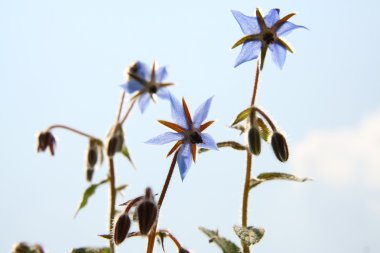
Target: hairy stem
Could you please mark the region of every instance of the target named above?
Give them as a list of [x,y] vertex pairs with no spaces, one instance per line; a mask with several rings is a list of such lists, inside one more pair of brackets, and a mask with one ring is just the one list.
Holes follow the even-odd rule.
[[[246,173],[244,187],[243,195],[242,212],[242,227],[247,227],[248,215],[248,207],[249,187],[250,180],[251,176],[252,164],[252,157],[251,153],[247,149],[246,156],[247,154],[246,169]],[[249,246],[242,242],[243,252],[244,253],[249,253],[250,251]]]
[[169,171],[167,176],[162,190],[158,202],[158,210],[157,219],[155,224],[151,230],[148,239],[147,249],[146,253],[152,253],[154,248],[155,238],[157,227],[159,217],[159,213],[165,197],[172,175],[174,171],[175,166],[178,154],[178,150],[174,155],[173,159],[171,163]]
[[[113,228],[113,224],[115,213],[116,193],[114,165],[113,158],[109,156],[109,195],[109,228],[110,234],[112,234]],[[114,253],[114,242],[113,240],[109,240],[110,253]]]
[[116,123],[118,123],[120,119],[122,111],[123,103],[124,105],[125,92],[122,92],[121,95],[119,106],[116,119]]
[[[248,205],[249,193],[250,189],[249,188],[249,184],[251,176],[252,164],[252,155],[248,149],[246,152],[246,172],[244,186],[243,194],[242,207],[242,227],[247,227],[248,215]],[[255,104],[258,88],[260,73],[260,56],[257,61],[256,72],[253,91],[251,102],[251,103],[252,108]],[[241,242],[243,250],[243,253],[250,253],[250,249],[248,245],[246,245],[242,240]],[[255,117],[255,112],[253,109],[250,117],[251,125],[253,121]]]
[[100,141],[101,143],[101,140],[91,135],[81,131],[68,126],[59,124],[56,124],[49,127],[45,130],[47,132],[52,130],[56,128],[59,128],[67,130],[90,139],[95,139]]
[[133,98],[130,102],[129,107],[127,111],[120,122],[121,125],[124,124],[130,113],[136,102],[138,98],[139,97],[137,97]]

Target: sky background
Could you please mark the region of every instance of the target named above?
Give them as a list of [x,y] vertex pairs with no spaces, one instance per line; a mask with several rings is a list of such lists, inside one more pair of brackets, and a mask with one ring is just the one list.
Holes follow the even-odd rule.
[[[244,138],[235,131],[227,128],[238,113],[247,107],[251,96],[255,62],[246,63],[234,70],[233,66],[240,49],[230,50],[231,45],[243,35],[229,10],[238,10],[251,16],[259,5],[265,14],[272,8],[280,8],[282,15],[295,11],[292,22],[306,26],[311,30],[296,30],[286,38],[296,51],[288,56],[283,70],[279,70],[268,57],[261,78],[257,103],[266,110],[288,137],[291,157],[285,165],[277,161],[268,144],[263,149],[262,154],[253,160],[253,176],[266,171],[276,171],[314,178],[308,183],[267,182],[250,193],[249,224],[266,228],[264,239],[252,250],[258,253],[280,252],[305,253],[367,253],[380,252],[380,82],[378,61],[380,54],[374,45],[380,40],[380,32],[376,28],[380,23],[378,1],[273,1],[173,1],[94,1],[0,0],[0,140],[0,168],[0,252],[9,252],[15,242],[41,243],[48,253],[65,253],[75,247],[108,245],[98,234],[107,233],[107,186],[100,187],[85,209],[73,220],[73,215],[88,184],[84,176],[84,155],[87,144],[86,139],[61,130],[53,131],[58,140],[56,156],[52,157],[47,153],[36,153],[35,134],[52,124],[60,123],[69,125],[104,139],[115,118],[125,68],[136,59],[150,64],[155,60],[169,68],[168,80],[177,84],[170,90],[178,97],[185,97],[192,112],[207,98],[215,95],[209,117],[218,121],[207,130],[218,141],[232,140],[244,142]],[[198,156],[183,183],[176,169],[161,212],[160,227],[170,229],[185,247],[195,252],[221,252],[196,227],[201,226],[219,230],[219,234],[239,243],[231,227],[240,223],[240,210],[245,168],[245,154],[227,149]],[[143,142],[167,130],[155,120],[160,119],[171,120],[168,101],[160,101],[151,105],[143,115],[135,107],[125,127],[126,141],[138,170],[133,169],[125,158],[120,155],[115,158],[118,184],[129,184],[123,197],[117,198],[119,203],[142,194],[147,185],[157,192],[161,190],[170,162],[165,156],[171,146],[150,146]],[[118,252],[145,252],[146,239],[131,238],[118,247]],[[106,163],[94,176],[94,183],[107,177]],[[166,243],[167,252],[176,252],[171,243]]]

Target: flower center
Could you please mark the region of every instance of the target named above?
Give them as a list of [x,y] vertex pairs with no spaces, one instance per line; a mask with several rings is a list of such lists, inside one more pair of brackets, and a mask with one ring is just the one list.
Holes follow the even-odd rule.
[[274,34],[271,32],[266,32],[265,34],[264,32],[263,39],[268,45],[274,42]]
[[149,93],[154,94],[157,92],[157,88],[154,84],[153,86],[149,87]]
[[190,141],[192,144],[196,144],[203,143],[203,142],[202,138],[199,133],[194,131],[195,132],[193,132],[189,135]]

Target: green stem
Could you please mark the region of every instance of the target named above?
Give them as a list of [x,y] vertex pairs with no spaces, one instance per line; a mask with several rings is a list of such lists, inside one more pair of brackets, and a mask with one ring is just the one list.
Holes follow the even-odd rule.
[[[116,192],[115,179],[114,164],[113,159],[114,158],[110,157],[109,158],[109,195],[109,230],[112,235],[113,228],[113,224],[115,213]],[[113,240],[109,240],[110,253],[114,253],[114,244]]]
[[176,152],[171,163],[169,171],[167,176],[162,190],[158,202],[158,213],[156,223],[150,232],[148,239],[147,249],[146,253],[152,253],[154,248],[155,239],[160,210],[162,205],[171,180],[172,175],[174,171],[175,166],[178,154],[179,151],[176,151]]
[[[249,188],[249,184],[251,176],[252,164],[252,156],[249,150],[247,150],[246,155],[246,172],[244,186],[243,194],[242,207],[242,227],[247,227],[248,219],[248,205],[249,193],[250,189]],[[252,108],[255,104],[258,88],[260,73],[260,56],[257,61],[256,72],[253,91],[251,102],[251,103]],[[250,253],[250,249],[248,245],[246,245],[242,240],[241,242],[243,250],[243,253]],[[250,117],[251,125],[255,117],[255,112],[253,109]]]
[[[245,179],[243,195],[242,212],[242,227],[247,227],[248,215],[248,204],[249,190],[250,192],[249,185],[251,176],[252,164],[252,157],[251,152],[247,150],[246,154],[247,154],[246,168],[246,172]],[[250,251],[249,246],[245,244],[242,240],[243,253],[249,253]]]

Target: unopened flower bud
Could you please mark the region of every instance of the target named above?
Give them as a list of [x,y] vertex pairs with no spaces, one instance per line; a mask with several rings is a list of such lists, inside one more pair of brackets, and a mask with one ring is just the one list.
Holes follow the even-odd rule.
[[288,160],[289,154],[286,138],[280,133],[278,132],[274,132],[271,139],[271,144],[274,152],[277,158],[280,162],[285,162]]
[[127,213],[123,213],[118,217],[117,221],[114,226],[114,228],[113,239],[116,245],[118,245],[124,241],[128,234],[130,228],[131,222],[129,217]]
[[153,197],[152,192],[150,188],[147,188],[146,191],[144,198],[136,208],[136,212],[137,214],[140,232],[141,234],[146,235],[147,235],[154,224],[156,220],[157,216],[158,209]]
[[89,142],[89,145],[87,150],[86,159],[86,177],[87,181],[91,182],[94,171],[94,168],[98,160],[98,156],[99,148],[95,140],[91,139]]
[[107,155],[110,157],[112,157],[114,156],[116,152],[120,152],[122,150],[124,143],[124,134],[122,128],[123,127],[119,124],[118,124],[111,128],[111,129],[108,135],[106,146]]
[[13,244],[12,251],[10,252],[15,253],[30,253],[31,251],[30,247],[25,242],[21,242],[19,243],[18,243],[14,245]]
[[56,142],[54,136],[50,133],[52,132],[42,132],[38,134],[37,152],[44,151],[49,147],[49,148],[51,155],[54,155],[54,151],[55,145]]
[[248,134],[248,138],[249,148],[252,154],[257,155],[259,155],[261,151],[261,138],[259,129],[255,126],[252,126],[249,131]]

